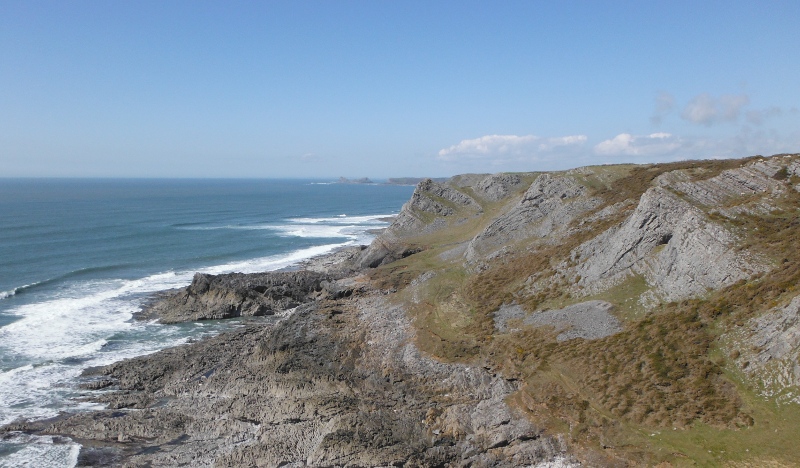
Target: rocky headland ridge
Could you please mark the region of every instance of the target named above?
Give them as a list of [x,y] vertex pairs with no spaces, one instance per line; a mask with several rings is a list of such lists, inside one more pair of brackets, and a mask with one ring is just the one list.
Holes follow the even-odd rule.
[[167,323],[249,317],[235,328],[217,336],[89,371],[83,376],[84,398],[107,404],[107,410],[64,415],[53,420],[15,423],[2,430],[67,436],[83,444],[78,466],[406,466],[687,466],[691,465],[790,466],[800,458],[796,442],[800,415],[800,154],[730,160],[586,167],[560,172],[456,176],[446,181],[422,180],[393,223],[368,246],[348,249],[304,263],[299,270],[252,274],[196,275],[189,287],[163,293],[138,316]]

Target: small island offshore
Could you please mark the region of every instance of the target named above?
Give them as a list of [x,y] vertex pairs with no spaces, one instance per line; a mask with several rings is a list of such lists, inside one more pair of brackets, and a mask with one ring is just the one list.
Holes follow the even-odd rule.
[[266,273],[196,274],[190,286],[158,294],[137,318],[168,323],[250,317],[230,332],[85,372],[83,399],[106,404],[107,409],[7,425],[1,431],[68,437],[82,444],[77,466],[416,466],[488,467],[493,466],[787,466],[800,459],[800,365],[800,153],[774,156],[643,165],[590,166],[559,172],[462,175],[444,181],[422,180],[393,223],[368,246],[350,247],[304,262],[295,269]]

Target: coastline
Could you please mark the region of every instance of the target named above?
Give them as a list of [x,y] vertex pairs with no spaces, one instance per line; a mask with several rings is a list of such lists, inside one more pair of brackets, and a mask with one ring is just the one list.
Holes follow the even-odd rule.
[[[387,301],[385,292],[371,283],[368,272],[353,267],[364,247],[357,245],[305,260],[298,267],[316,269],[320,275],[334,275],[313,299],[286,312],[242,323],[238,327],[192,342],[83,372],[84,399],[107,405],[103,410],[60,415],[47,421],[21,422],[1,428],[5,438],[12,434],[67,437],[82,446],[76,462],[80,466],[174,466],[184,464],[195,466],[339,466],[343,465],[376,466],[427,466],[471,452],[475,460],[485,457],[489,448],[494,447],[493,458],[530,464],[565,456],[565,442],[547,436],[504,403],[517,385],[482,368],[439,362],[421,354],[413,344],[414,330],[404,308]],[[450,417],[456,426],[469,425],[473,438],[434,423],[431,415],[442,417],[440,408],[457,408]],[[154,302],[168,298],[175,291],[165,291]],[[293,272],[271,272],[278,276]]]
[[[675,163],[656,166],[598,167],[555,173],[456,178],[449,185],[422,182],[389,228],[365,248],[358,246],[306,260],[294,270],[262,273],[197,273],[188,287],[166,292],[152,303],[159,320],[203,327],[202,320],[258,316],[215,336],[85,371],[83,401],[106,404],[105,410],[68,414],[48,421],[8,425],[0,431],[2,439],[40,437],[52,444],[70,439],[84,444],[77,461],[80,465],[145,466],[497,466],[597,466],[750,460],[757,464],[773,453],[780,459],[797,460],[791,432],[792,421],[763,411],[794,396],[791,381],[774,388],[786,394],[762,394],[765,400],[748,400],[722,369],[745,369],[743,384],[762,385],[772,363],[794,365],[800,313],[800,297],[787,285],[800,278],[800,261],[795,252],[800,167],[796,154],[738,160]],[[709,445],[697,437],[708,432],[731,436],[731,456],[706,455]],[[745,246],[724,221],[728,215],[745,221],[751,236]],[[649,360],[674,371],[677,391],[663,393],[661,383],[671,379]],[[717,354],[713,330],[722,330],[736,341],[718,343],[728,354]],[[765,248],[781,261],[777,268],[754,255]],[[677,439],[654,439],[654,428],[672,428]],[[709,201],[740,210],[724,216],[708,206]],[[584,176],[608,176],[601,189],[589,186]],[[766,440],[768,453],[747,453]],[[670,353],[647,355],[654,345]],[[774,303],[755,302],[770,293]],[[687,198],[671,193],[668,188],[680,188]],[[609,282],[626,276],[638,282]],[[687,174],[704,178],[687,182]]]
[[[148,307],[190,284],[195,271],[211,274],[302,269],[298,261],[317,262],[342,249],[357,248],[353,243],[367,243],[376,235],[365,231],[385,225],[376,220],[396,211],[411,191],[365,187],[316,187],[303,182],[200,183],[189,185],[144,181],[125,185],[82,183],[54,186],[71,196],[57,197],[55,192],[24,190],[18,204],[22,214],[32,192],[52,202],[50,211],[18,220],[36,226],[41,235],[20,237],[20,255],[5,255],[3,291],[17,291],[0,301],[0,355],[3,365],[0,377],[0,418],[3,425],[24,420],[43,420],[64,413],[93,410],[99,406],[85,399],[88,390],[77,387],[81,371],[188,342],[246,322],[258,322],[270,319],[190,322],[177,326],[162,326],[143,313]],[[0,464],[32,463],[47,466],[70,466],[56,456],[58,449],[42,439],[0,440]],[[81,221],[90,220],[93,241],[89,241]],[[86,200],[85,206],[68,203],[72,195]],[[14,220],[2,228],[5,235],[14,229]],[[58,252],[47,250],[54,245],[69,245]],[[267,203],[241,203],[246,194],[248,200],[263,200]],[[25,257],[25,269],[12,268]],[[102,186],[104,198],[98,198],[96,188]],[[224,209],[223,217],[208,207]],[[128,229],[122,241],[118,239],[119,231]],[[30,183],[32,190],[43,187]],[[132,199],[139,200],[133,210]]]
[[[366,245],[352,245],[338,247],[327,253],[301,260],[290,266],[275,271],[292,271],[307,270],[322,273],[329,273],[350,268],[354,261],[367,247]],[[367,233],[375,235],[383,231],[383,229],[374,232],[366,231]]]
[[[256,329],[262,333],[269,330],[278,322],[295,312],[296,308],[277,313],[256,317],[236,317],[236,324],[230,319],[221,319],[220,322],[231,321],[232,328],[214,335],[191,339],[185,343],[167,347],[153,353],[121,360],[108,365],[95,366],[84,369],[79,377],[77,387],[85,393],[76,400],[102,404],[108,407],[104,411],[113,409],[112,418],[121,416],[118,410],[141,409],[142,402],[121,401],[111,396],[115,390],[108,390],[115,382],[105,377],[108,368],[113,368],[129,361],[148,362],[152,359],[158,359],[154,355],[180,350],[188,350],[194,347],[214,347],[215,337],[226,341],[228,333],[235,338],[244,329]],[[116,464],[126,457],[135,454],[136,450],[123,450],[119,453],[109,453],[109,447],[115,445],[89,437],[84,437],[60,432],[51,434],[53,428],[73,418],[97,412],[99,410],[84,410],[76,412],[63,412],[50,418],[15,421],[0,427],[0,440],[6,442],[28,438],[35,440],[49,440],[53,446],[67,446],[78,443],[79,452],[74,456],[75,466],[107,466]],[[311,271],[324,274],[336,273],[340,276],[347,272],[352,273],[352,261],[368,246],[364,245],[347,245],[334,248],[330,251],[299,260],[285,267],[264,272],[265,274],[289,272]],[[154,306],[186,290],[188,286],[161,290],[148,294],[138,310],[132,314],[131,319],[138,322],[159,321],[160,317],[152,312]],[[181,322],[172,322],[159,325],[169,327]],[[245,277],[259,273],[244,273]],[[172,446],[181,442],[172,440]],[[131,441],[123,437],[125,443]]]

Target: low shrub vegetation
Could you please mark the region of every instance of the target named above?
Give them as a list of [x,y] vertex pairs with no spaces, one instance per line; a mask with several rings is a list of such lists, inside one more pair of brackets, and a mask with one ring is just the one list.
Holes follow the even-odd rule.
[[[684,451],[704,464],[716,464],[720,460],[747,459],[746,454],[733,448],[724,456],[694,449],[704,444],[680,435],[681,430],[731,442],[749,437],[769,439],[767,429],[776,425],[776,414],[751,394],[747,383],[726,374],[726,364],[737,356],[719,353],[719,334],[773,307],[786,303],[799,292],[800,282],[800,194],[789,187],[789,173],[774,177],[787,187],[783,194],[770,194],[771,212],[753,210],[725,211],[738,214],[711,214],[712,219],[739,235],[741,247],[772,266],[769,271],[697,299],[661,305],[645,314],[626,312],[623,332],[593,341],[575,339],[558,343],[554,329],[520,326],[514,332],[500,333],[494,328],[493,314],[504,304],[520,304],[530,313],[545,304],[565,304],[577,301],[569,296],[569,287],[575,280],[561,277],[555,267],[569,261],[571,253],[580,244],[623,221],[636,204],[594,224],[570,226],[569,235],[556,244],[537,241],[515,246],[510,255],[496,259],[479,272],[452,274],[453,265],[440,265],[440,272],[413,311],[419,348],[443,360],[481,365],[522,383],[521,390],[508,401],[544,427],[569,434],[575,441],[597,449],[604,447],[646,465],[665,460],[679,464]],[[706,179],[745,164],[748,160],[693,161],[659,165],[614,167],[614,178],[582,175],[594,195],[605,201],[584,219],[612,204],[638,199],[660,174],[680,169],[695,179]],[[401,288],[409,282],[410,271],[422,272],[421,266],[386,268],[374,278],[381,284]],[[618,303],[636,304],[635,297],[616,297],[643,293],[645,286],[633,281],[613,293]],[[652,429],[680,431],[661,439],[665,445],[644,443],[641,434]],[[735,203],[757,204],[758,200],[743,199]],[[666,446],[674,452],[656,454]],[[734,435],[746,429],[751,436]],[[631,439],[645,448],[630,445]]]

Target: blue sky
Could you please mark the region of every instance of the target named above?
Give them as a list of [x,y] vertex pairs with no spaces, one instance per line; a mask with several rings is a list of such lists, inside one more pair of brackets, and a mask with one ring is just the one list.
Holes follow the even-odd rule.
[[444,176],[467,172],[534,171],[619,162],[652,162],[800,151],[800,36],[797,29],[800,2],[484,1],[319,1],[258,2],[162,1],[72,1],[48,2],[4,0],[0,10],[0,177],[30,176],[105,177],[340,177]]

